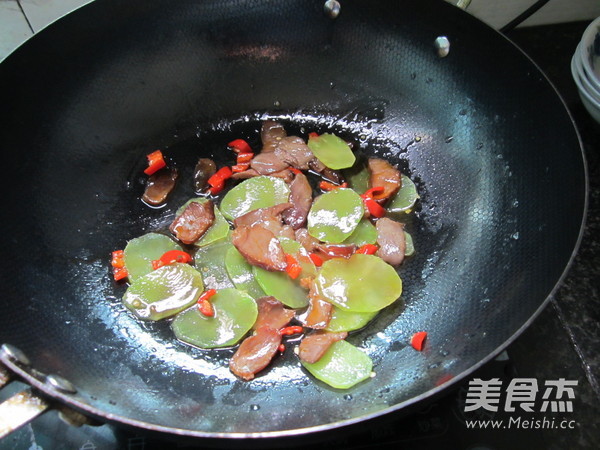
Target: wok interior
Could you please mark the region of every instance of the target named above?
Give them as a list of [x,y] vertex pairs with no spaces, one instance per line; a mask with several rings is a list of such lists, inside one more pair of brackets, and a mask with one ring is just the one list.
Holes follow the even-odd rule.
[[[578,141],[561,101],[532,63],[499,35],[451,7],[437,2],[347,2],[335,23],[323,16],[321,2],[305,1],[235,3],[226,1],[191,2],[133,1],[126,4],[110,0],[90,4],[36,36],[0,66],[3,111],[0,141],[10,172],[2,233],[10,260],[2,261],[3,313],[0,317],[0,341],[14,344],[28,354],[39,370],[64,376],[80,389],[78,402],[121,418],[201,433],[255,433],[325,426],[400,407],[480,363],[515,333],[543,303],[559,279],[578,239],[585,198],[584,172]],[[167,323],[142,323],[132,318],[119,301],[124,289],[110,280],[109,251],[123,247],[127,240],[164,226],[172,219],[175,209],[192,196],[191,169],[200,155],[228,162],[225,143],[240,136],[257,145],[259,125],[264,118],[280,118],[292,132],[333,131],[354,140],[365,155],[379,155],[399,164],[416,182],[422,196],[419,210],[409,227],[418,253],[399,269],[404,283],[403,301],[387,309],[376,321],[347,340],[363,348],[374,360],[376,376],[345,393],[308,377],[289,351],[264,374],[251,383],[236,380],[226,367],[233,350],[204,351],[176,342]],[[141,203],[145,154],[161,147],[181,171],[180,182],[166,208],[150,209]],[[438,59],[431,44],[439,34],[448,34],[452,45],[449,57]],[[429,333],[427,349],[419,353],[406,345],[412,333],[423,330]]]

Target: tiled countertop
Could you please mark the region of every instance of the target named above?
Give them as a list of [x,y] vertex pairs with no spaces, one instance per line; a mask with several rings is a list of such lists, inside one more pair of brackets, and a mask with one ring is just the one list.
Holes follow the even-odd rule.
[[89,0],[0,0],[0,60],[3,59],[28,38],[52,22],[73,10],[89,2]]

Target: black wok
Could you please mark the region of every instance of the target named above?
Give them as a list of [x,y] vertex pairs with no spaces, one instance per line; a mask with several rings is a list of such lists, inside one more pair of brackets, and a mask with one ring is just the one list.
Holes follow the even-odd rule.
[[[492,358],[535,318],[561,279],[578,244],[586,205],[585,165],[576,131],[559,96],[539,69],[505,37],[461,11],[440,1],[356,0],[345,2],[336,21],[323,14],[323,1],[303,0],[270,1],[98,0],[50,26],[0,64],[1,146],[4,174],[2,234],[0,343],[10,343],[27,353],[38,371],[61,375],[79,388],[76,395],[59,395],[62,400],[95,417],[150,429],[194,436],[229,437],[293,435],[348,424],[405,407],[439,392]],[[191,169],[198,157],[209,155],[226,162],[225,143],[240,136],[255,145],[261,120],[268,117],[283,119],[291,132],[333,131],[356,142],[363,154],[383,156],[396,163],[416,181],[422,196],[416,219],[409,225],[418,253],[399,270],[404,282],[404,298],[368,327],[349,338],[374,358],[376,376],[345,393],[307,377],[291,352],[278,359],[266,373],[250,383],[237,380],[226,368],[232,351],[201,351],[175,341],[166,323],[142,323],[132,318],[118,300],[125,289],[110,280],[109,253],[141,233],[165,227],[182,201],[192,196]],[[159,147],[181,171],[178,187],[165,209],[150,209],[142,203],[144,156]],[[416,353],[406,342],[419,329],[430,333],[425,351]],[[448,36],[452,47],[447,58],[438,57],[432,44],[439,35]]]

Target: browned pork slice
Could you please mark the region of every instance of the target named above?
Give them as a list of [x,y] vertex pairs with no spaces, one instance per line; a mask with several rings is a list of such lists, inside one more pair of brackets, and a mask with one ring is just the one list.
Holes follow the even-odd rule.
[[[233,173],[231,177],[233,179],[247,179],[262,175],[254,169],[250,168],[244,171]],[[274,172],[269,174],[269,176],[280,178],[284,180],[288,184],[293,180],[294,176],[290,170],[286,168],[280,171]]]
[[341,184],[344,182],[344,178],[340,172],[329,168],[326,168],[319,174],[328,181],[332,182],[335,184]]
[[394,167],[388,162],[384,160],[376,158],[370,158],[368,161],[368,167],[370,171],[370,178],[369,187],[383,187],[384,189],[383,193],[377,193],[373,198],[377,200],[387,199],[396,193],[401,188],[401,174],[399,170]]
[[310,161],[309,165],[310,169],[314,171],[314,172],[321,173],[327,168],[322,162],[315,157],[314,159]]
[[262,208],[251,211],[235,219],[234,224],[235,227],[259,225],[270,231],[276,236],[282,236],[294,239],[293,230],[282,223],[282,213],[293,206],[291,203],[284,203],[268,208]]
[[292,203],[283,203],[270,207],[256,209],[234,219],[234,227],[247,226],[251,226],[257,224],[264,225],[264,223],[272,220],[281,221],[281,214],[286,210],[292,207]]
[[252,380],[256,374],[265,368],[276,354],[281,343],[281,336],[278,330],[272,328],[267,326],[264,326],[256,330],[255,334],[245,339],[233,356],[229,363],[230,369],[237,376],[245,380]]
[[272,296],[262,297],[256,300],[258,307],[258,317],[252,329],[258,329],[266,326],[278,330],[286,326],[295,315],[295,311],[292,309],[285,308],[284,305]]
[[312,189],[306,176],[301,173],[297,173],[290,185],[290,201],[292,206],[289,210],[284,211],[282,215],[284,222],[291,226],[295,230],[299,229],[306,223],[306,219],[312,203]]
[[247,169],[247,170],[240,172],[233,173],[231,177],[233,179],[246,179],[258,176],[260,175],[256,170],[252,169]]
[[281,171],[270,174],[270,176],[280,178],[286,182],[288,184],[292,182],[294,178],[294,175],[292,171],[288,168]]
[[391,265],[394,266],[401,264],[404,260],[406,245],[404,230],[404,225],[385,217],[379,219],[376,224],[377,234],[377,243],[380,247],[375,254]]
[[311,170],[320,174],[325,180],[339,185],[344,181],[343,177],[339,171],[328,168],[315,157],[314,159],[309,162],[309,166]]
[[146,184],[145,191],[142,198],[146,203],[154,206],[158,206],[165,202],[168,196],[174,187],[178,176],[178,173],[176,169],[165,168],[160,170],[149,177]]
[[203,203],[195,202],[190,202],[181,214],[175,218],[169,228],[175,237],[185,244],[192,244],[202,237],[204,234],[213,223],[215,218],[214,211],[214,206],[212,201],[209,200]]
[[287,266],[284,252],[277,237],[270,231],[258,225],[252,226],[241,226],[234,229],[232,233],[232,243],[250,264],[263,268],[270,271],[283,271]]
[[272,152],[276,149],[278,142],[282,139],[288,135],[284,128],[279,122],[268,120],[263,122],[261,129],[261,140],[263,144],[263,148],[261,149],[261,153],[265,153]]
[[295,136],[288,136],[280,140],[274,152],[280,159],[296,169],[303,170],[309,170],[309,162],[315,158],[311,150],[302,138]]
[[323,256],[326,258],[331,258],[340,257],[349,258],[356,252],[357,246],[354,244],[341,245],[327,244],[321,244],[321,243],[316,246],[316,250],[319,252],[319,256]]
[[311,282],[309,294],[309,307],[303,324],[307,327],[315,329],[322,329],[326,327],[331,319],[332,310],[333,308],[332,304],[322,299],[316,290],[315,284]]
[[194,188],[195,192],[199,194],[204,191],[207,186],[207,182],[210,177],[215,174],[217,169],[215,163],[212,159],[206,158],[200,158],[197,163],[194,170]]
[[345,332],[328,332],[320,330],[305,337],[304,337],[299,346],[299,356],[301,360],[310,363],[315,363],[321,358],[333,343],[345,339],[349,333]]
[[269,175],[278,172],[282,171],[288,168],[289,164],[283,160],[282,161],[281,157],[275,152],[262,153],[262,152],[253,158],[250,164],[251,169],[253,169],[261,175]]
[[307,228],[300,228],[295,231],[295,238],[309,253],[314,251],[320,244],[320,241],[309,234]]

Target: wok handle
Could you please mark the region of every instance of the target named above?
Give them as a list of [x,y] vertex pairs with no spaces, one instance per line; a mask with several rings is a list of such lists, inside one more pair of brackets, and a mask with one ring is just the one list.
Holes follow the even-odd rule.
[[53,400],[51,394],[44,395],[45,390],[55,394],[76,393],[76,389],[66,380],[56,375],[46,375],[31,369],[29,359],[17,348],[5,344],[0,347],[0,390],[8,385],[11,381],[16,380],[23,382],[31,386],[15,394],[0,404],[0,439],[16,430],[50,409],[54,409],[58,411],[60,419],[73,426],[90,425],[100,425],[100,423],[93,420],[76,411]]
[[[14,395],[0,404],[0,439],[3,438],[24,425],[25,425],[49,409],[50,405],[46,400],[36,394],[30,389],[26,389]],[[0,366],[0,372],[5,370]]]

